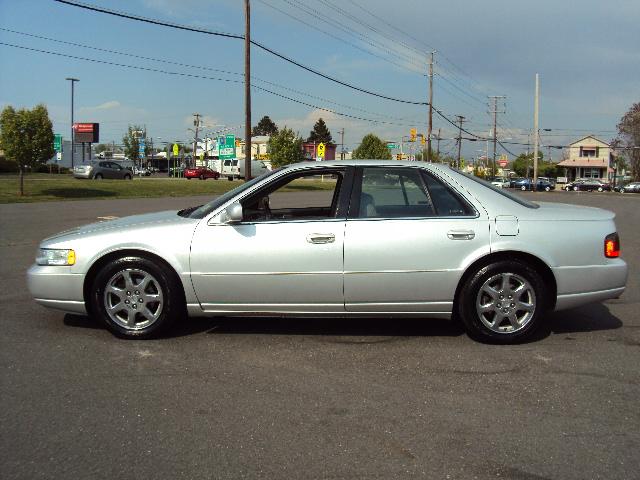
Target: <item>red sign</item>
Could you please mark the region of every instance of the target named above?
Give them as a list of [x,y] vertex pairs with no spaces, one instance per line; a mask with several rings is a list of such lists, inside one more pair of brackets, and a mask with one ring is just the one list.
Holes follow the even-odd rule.
[[75,142],[80,143],[99,143],[99,123],[74,123],[73,126],[74,134],[74,138]]
[[500,160],[497,162],[499,166],[503,168],[507,166],[508,165],[508,161],[506,160]]

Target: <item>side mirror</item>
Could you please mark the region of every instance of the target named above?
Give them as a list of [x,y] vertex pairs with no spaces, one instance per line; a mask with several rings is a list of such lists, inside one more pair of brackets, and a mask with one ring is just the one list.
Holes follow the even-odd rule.
[[243,210],[242,206],[239,202],[235,202],[226,208],[224,213],[221,219],[223,222],[228,224],[237,223],[241,222],[243,218]]

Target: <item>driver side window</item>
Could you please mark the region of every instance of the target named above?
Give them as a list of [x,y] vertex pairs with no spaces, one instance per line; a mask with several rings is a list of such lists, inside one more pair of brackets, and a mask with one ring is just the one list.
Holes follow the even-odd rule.
[[334,218],[337,212],[340,189],[344,175],[340,170],[323,171],[321,176],[317,170],[289,174],[283,179],[242,201],[244,222],[312,220]]

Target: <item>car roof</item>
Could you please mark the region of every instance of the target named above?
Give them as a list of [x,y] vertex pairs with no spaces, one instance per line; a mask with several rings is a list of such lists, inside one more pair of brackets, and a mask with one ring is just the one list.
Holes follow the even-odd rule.
[[440,164],[418,161],[409,161],[369,159],[354,159],[350,160],[338,160],[314,161],[308,161],[300,162],[288,165],[284,168],[291,169],[307,166],[310,168],[314,167],[340,167],[351,166],[355,167],[372,166],[378,167],[381,166],[404,167],[418,167],[441,171],[450,170],[449,166],[445,164]]

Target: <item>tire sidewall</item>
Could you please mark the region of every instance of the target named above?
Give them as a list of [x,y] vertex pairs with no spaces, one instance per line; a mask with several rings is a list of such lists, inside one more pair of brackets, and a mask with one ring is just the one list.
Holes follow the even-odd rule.
[[[502,260],[482,267],[466,281],[457,300],[460,316],[470,336],[475,339],[486,343],[509,344],[524,342],[533,336],[542,324],[549,305],[548,292],[540,275],[530,266],[522,262],[511,260]],[[494,332],[484,325],[477,314],[475,305],[479,290],[486,280],[495,275],[508,272],[516,274],[527,280],[533,288],[536,298],[536,309],[532,318],[524,328],[514,333],[500,333]]]
[[[93,281],[90,300],[91,304],[90,311],[103,322],[112,333],[122,338],[134,338],[141,339],[154,338],[166,330],[184,311],[180,301],[179,286],[171,273],[167,268],[141,256],[128,256],[113,260],[104,266],[98,273]],[[143,329],[137,330],[127,330],[113,321],[106,312],[103,299],[104,291],[108,281],[117,273],[126,269],[135,269],[142,270],[150,274],[159,282],[163,297],[163,305],[161,315],[154,323]]]

